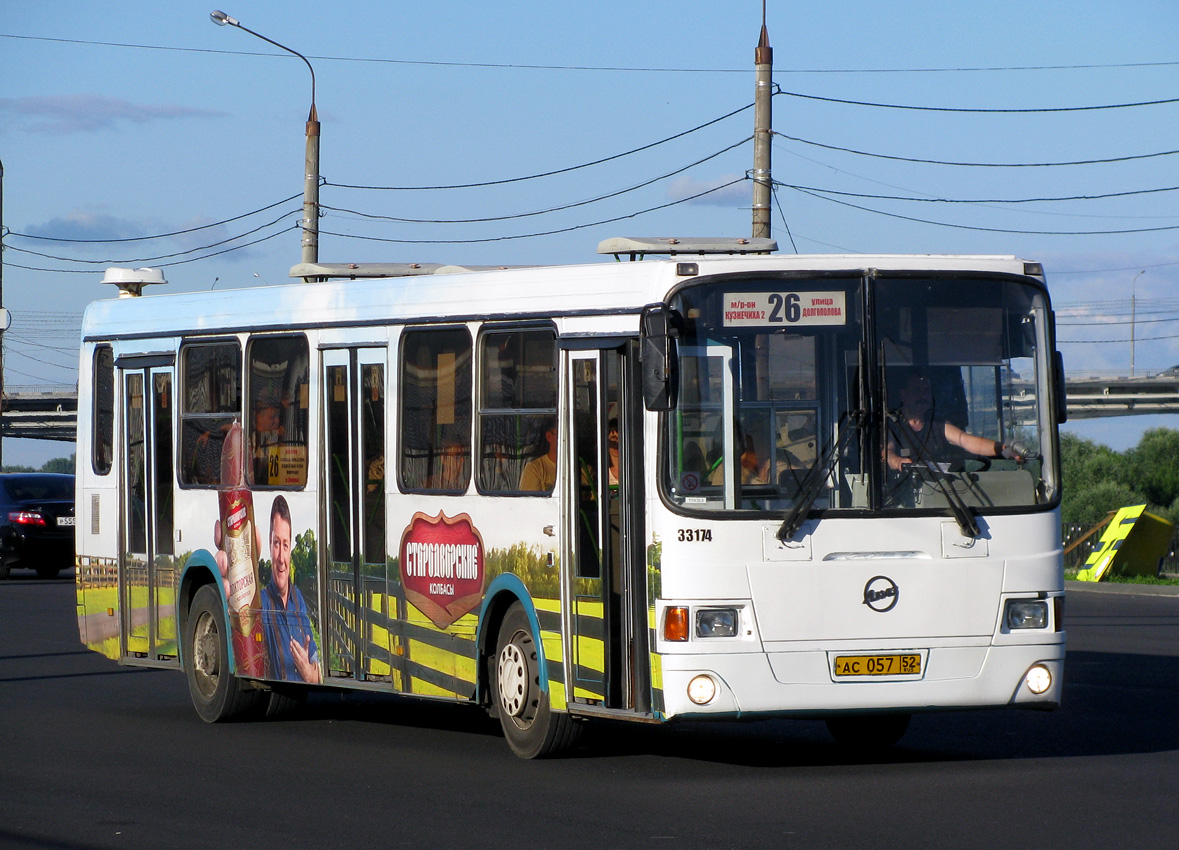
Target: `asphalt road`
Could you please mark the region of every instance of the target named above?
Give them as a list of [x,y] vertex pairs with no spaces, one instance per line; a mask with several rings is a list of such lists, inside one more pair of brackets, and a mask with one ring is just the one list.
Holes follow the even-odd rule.
[[373,696],[317,694],[295,719],[209,726],[198,721],[180,673],[123,668],[83,649],[77,640],[72,580],[42,581],[18,572],[0,586],[0,848],[367,848],[401,847],[724,848],[1175,848],[1179,842],[1179,597],[1069,591],[1066,616],[1070,644],[1062,709],[1054,713],[976,712],[917,716],[898,749],[877,757],[838,750],[819,723],[798,720],[668,727],[600,726],[570,758],[526,763],[513,757],[494,726],[476,710]]

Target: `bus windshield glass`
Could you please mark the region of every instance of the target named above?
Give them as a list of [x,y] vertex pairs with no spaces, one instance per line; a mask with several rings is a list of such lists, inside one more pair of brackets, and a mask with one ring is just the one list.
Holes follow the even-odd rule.
[[796,276],[771,279],[728,279],[681,289],[671,304],[684,320],[678,344],[679,380],[678,407],[667,415],[662,485],[669,502],[685,510],[773,512],[843,510],[888,512],[983,513],[990,509],[1025,509],[1054,502],[1058,488],[1052,439],[1048,304],[1041,285],[1012,276],[926,276],[879,272],[870,276]]

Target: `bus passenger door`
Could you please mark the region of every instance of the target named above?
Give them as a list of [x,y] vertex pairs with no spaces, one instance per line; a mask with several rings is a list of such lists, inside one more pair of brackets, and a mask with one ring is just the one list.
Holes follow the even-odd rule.
[[178,665],[176,598],[177,575],[174,560],[173,501],[173,418],[172,371],[170,367],[135,365],[135,358],[121,368],[123,395],[123,463],[121,495],[120,591],[124,656],[171,665]]
[[323,350],[323,462],[325,493],[321,538],[325,541],[328,566],[325,612],[326,645],[325,672],[330,677],[375,681],[390,681],[391,647],[386,568],[385,503],[385,348],[354,348]]
[[569,623],[571,666],[567,687],[573,704],[643,713],[650,712],[650,668],[648,659],[647,598],[644,537],[641,414],[637,343],[610,341],[616,347],[566,351],[566,386],[569,394],[568,487],[567,536],[572,563],[567,575],[571,608]]

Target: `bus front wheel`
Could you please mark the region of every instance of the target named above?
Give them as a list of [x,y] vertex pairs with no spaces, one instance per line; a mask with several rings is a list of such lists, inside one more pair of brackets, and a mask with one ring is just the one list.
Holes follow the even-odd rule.
[[231,673],[229,662],[229,645],[221,600],[213,585],[204,585],[195,594],[189,614],[184,644],[186,673],[191,698],[199,716],[207,723],[226,721],[242,716],[255,706],[260,692],[246,688],[240,680]]
[[507,742],[516,755],[528,759],[554,755],[571,745],[576,738],[578,730],[576,723],[567,713],[551,711],[548,694],[540,688],[540,654],[525,609],[516,601],[508,610],[500,627],[495,658],[490,666],[494,682],[492,692],[500,722]]

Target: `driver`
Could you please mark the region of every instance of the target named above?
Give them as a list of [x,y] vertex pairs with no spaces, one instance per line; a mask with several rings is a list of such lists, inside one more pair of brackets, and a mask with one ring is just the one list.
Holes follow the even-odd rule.
[[[886,449],[886,458],[890,470],[901,471],[906,466],[926,458],[938,463],[954,456],[951,446],[956,446],[974,455],[982,457],[1004,457],[1023,460],[1019,453],[997,441],[972,435],[950,422],[933,416],[933,403],[931,387],[927,378],[918,372],[911,372],[902,387],[900,415],[903,425],[891,424]],[[907,425],[913,439],[920,447],[916,458],[910,456],[910,442],[896,432]]]

